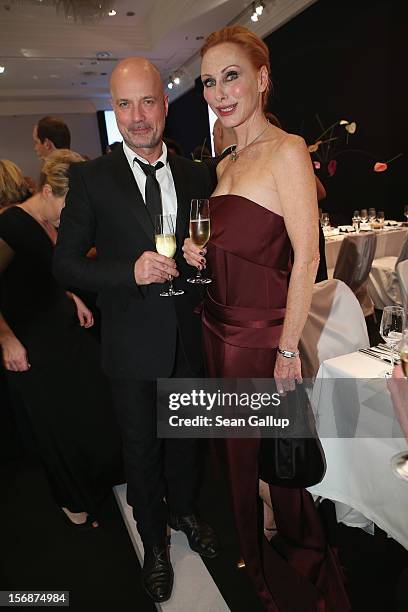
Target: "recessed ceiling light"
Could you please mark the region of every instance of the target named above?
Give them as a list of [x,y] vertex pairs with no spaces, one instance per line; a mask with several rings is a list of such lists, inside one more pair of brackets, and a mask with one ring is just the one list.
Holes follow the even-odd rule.
[[97,51],[96,53],[96,57],[100,59],[108,58],[112,56],[112,53],[108,51]]
[[4,66],[0,66],[0,74],[3,74],[5,72],[5,68]]
[[115,9],[113,9],[109,11],[108,14],[110,16],[115,16],[117,13]]

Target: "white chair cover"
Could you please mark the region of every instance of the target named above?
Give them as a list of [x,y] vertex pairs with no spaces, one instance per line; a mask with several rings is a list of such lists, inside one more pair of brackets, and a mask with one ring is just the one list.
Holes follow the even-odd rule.
[[396,272],[399,283],[400,288],[400,292],[402,304],[406,311],[408,308],[408,258],[396,265]]
[[334,270],[333,278],[340,280],[349,286],[356,296],[360,304],[365,317],[374,313],[374,305],[367,292],[367,283],[373,260],[375,255],[377,238],[375,232],[368,232],[364,235],[352,235],[344,237]]
[[381,310],[386,306],[402,304],[402,298],[400,290],[400,283],[397,276],[396,268],[402,262],[408,259],[408,234],[397,257],[393,256],[383,257],[375,259],[369,276],[368,287],[369,294],[376,308]]
[[333,279],[318,283],[314,286],[312,301],[308,318],[303,331],[299,346],[302,364],[302,373],[304,378],[314,378],[322,362],[328,359],[369,347],[369,342],[366,324],[360,304],[350,288],[341,281]]

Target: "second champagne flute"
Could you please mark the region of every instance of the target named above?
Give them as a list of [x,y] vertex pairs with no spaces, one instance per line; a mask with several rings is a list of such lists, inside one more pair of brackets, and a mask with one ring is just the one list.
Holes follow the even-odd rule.
[[[190,220],[190,238],[194,244],[201,249],[205,247],[210,237],[210,222],[209,199],[191,199]],[[211,279],[202,276],[201,271],[197,269],[196,277],[188,278],[186,282],[197,284],[207,284],[212,282]]]
[[405,317],[404,308],[397,306],[384,306],[380,327],[380,334],[390,348],[391,369],[385,373],[385,377],[391,377],[394,365],[394,349],[402,338],[402,333],[405,326]]
[[[176,249],[175,222],[174,215],[156,215],[155,220],[155,237],[156,249],[158,253],[172,259],[175,255]],[[168,297],[180,295],[185,292],[182,290],[175,290],[173,287],[173,280],[170,275],[168,290],[160,293],[160,296]]]

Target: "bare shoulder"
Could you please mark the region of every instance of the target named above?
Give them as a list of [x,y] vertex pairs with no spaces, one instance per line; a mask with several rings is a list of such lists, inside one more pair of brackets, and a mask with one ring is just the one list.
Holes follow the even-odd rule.
[[294,162],[303,160],[309,158],[308,150],[305,142],[303,138],[297,135],[283,132],[284,136],[281,137],[275,151],[277,160],[281,159],[283,161],[290,161]]

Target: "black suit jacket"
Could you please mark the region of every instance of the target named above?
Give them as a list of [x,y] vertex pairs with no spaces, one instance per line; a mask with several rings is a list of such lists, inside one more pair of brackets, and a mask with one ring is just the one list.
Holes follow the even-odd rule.
[[[211,183],[208,169],[203,165],[178,156],[168,156],[177,194],[178,207],[176,233],[177,237],[176,259],[180,277],[175,280],[176,287],[184,289],[185,295],[172,298],[158,296],[164,284],[137,285],[134,278],[134,262],[146,250],[155,251],[154,227],[121,146],[114,153],[91,161],[73,165],[70,172],[69,190],[62,215],[54,259],[54,273],[63,285],[97,292],[102,318],[102,364],[106,373],[113,378],[153,379],[170,376],[174,364],[177,330],[193,373],[201,370],[202,356],[200,317],[192,312],[201,299],[200,290],[185,279],[196,272],[187,265],[182,255],[181,247],[188,234],[190,199],[210,197]],[[91,246],[96,246],[97,259],[93,260],[85,257]]]

